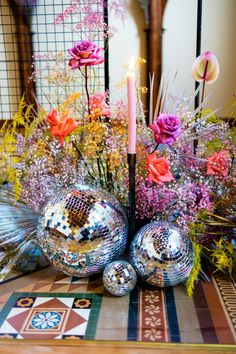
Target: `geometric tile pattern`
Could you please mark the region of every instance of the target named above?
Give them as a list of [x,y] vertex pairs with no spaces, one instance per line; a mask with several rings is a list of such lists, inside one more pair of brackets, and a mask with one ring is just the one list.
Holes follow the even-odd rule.
[[236,282],[224,275],[211,275],[211,283],[199,281],[195,286],[195,291],[192,299],[188,298],[185,287],[181,284],[173,288],[159,289],[140,282],[129,295],[117,298],[108,294],[104,289],[101,276],[86,278],[71,277],[58,272],[51,267],[41,271],[19,277],[0,283],[0,335],[19,339],[23,338],[40,339],[68,339],[127,340],[134,341],[232,344],[236,343]]
[[20,289],[20,291],[42,292],[51,293],[83,293],[81,292],[90,293],[103,293],[104,289],[101,277],[87,278],[79,278],[75,276],[71,277],[64,274],[59,273],[59,274],[46,278],[48,279],[42,280],[37,282]]
[[94,294],[78,294],[74,295],[70,294],[46,293],[34,293],[13,293],[12,295],[2,310],[0,321],[0,336],[9,337],[13,337],[19,339],[25,338],[30,339],[68,339],[66,338],[90,339],[94,338],[101,302],[101,296]]

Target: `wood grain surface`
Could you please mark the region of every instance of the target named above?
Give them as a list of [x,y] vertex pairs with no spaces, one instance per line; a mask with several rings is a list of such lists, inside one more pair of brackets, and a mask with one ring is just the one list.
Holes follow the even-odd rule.
[[117,354],[175,354],[220,354],[225,353],[229,354],[236,353],[236,346],[232,345],[208,345],[180,344],[158,343],[154,343],[114,341],[83,341],[73,340],[63,341],[59,340],[47,341],[23,340],[18,340],[2,338],[0,341],[0,354],[55,354],[53,353],[61,354],[108,354],[112,353]]

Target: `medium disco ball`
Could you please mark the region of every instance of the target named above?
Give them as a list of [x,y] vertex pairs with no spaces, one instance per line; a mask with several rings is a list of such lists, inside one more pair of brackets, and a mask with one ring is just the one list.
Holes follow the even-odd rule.
[[188,236],[181,230],[168,222],[153,222],[143,227],[137,234],[131,244],[130,255],[133,266],[142,280],[154,286],[163,287],[173,286],[186,280],[189,275],[193,265],[194,257],[194,252],[192,242]]
[[106,290],[111,294],[117,296],[122,296],[127,294],[133,290],[136,284],[137,280],[137,276],[135,271],[131,264],[125,261],[121,260],[117,260],[107,265],[103,273],[103,283]]
[[75,275],[79,277],[87,277],[101,272],[107,264],[121,256],[125,250],[128,234],[128,225],[126,215],[121,205],[116,198],[107,192],[87,185],[77,184],[67,189],[59,191],[46,205],[39,219],[37,238],[38,242],[47,258],[56,268],[69,275]]

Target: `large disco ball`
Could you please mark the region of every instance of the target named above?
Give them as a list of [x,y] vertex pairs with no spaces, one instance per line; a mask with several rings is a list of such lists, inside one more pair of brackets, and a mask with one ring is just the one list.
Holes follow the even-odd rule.
[[126,261],[122,260],[117,260],[107,265],[103,273],[103,283],[106,290],[111,294],[117,296],[121,296],[126,295],[131,292],[134,288],[136,284],[137,280],[137,276],[135,271],[131,264]]
[[192,242],[188,236],[182,230],[167,222],[153,222],[143,227],[137,234],[131,244],[130,255],[133,266],[142,280],[154,286],[163,287],[173,286],[186,280],[189,275],[193,265],[194,257],[194,252]]
[[38,230],[38,242],[50,262],[58,269],[69,275],[75,275],[81,277],[87,277],[101,272],[107,264],[121,256],[125,250],[128,234],[128,227],[126,215],[121,205],[115,197],[108,193],[100,189],[86,185],[77,184],[65,190],[59,191],[46,205],[39,219]]

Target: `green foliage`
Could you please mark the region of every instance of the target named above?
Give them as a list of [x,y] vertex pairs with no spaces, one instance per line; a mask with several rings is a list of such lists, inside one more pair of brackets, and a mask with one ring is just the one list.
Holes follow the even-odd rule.
[[193,242],[194,252],[194,260],[193,267],[191,271],[187,281],[186,284],[187,293],[190,299],[193,295],[195,281],[199,280],[198,279],[199,273],[201,269],[201,258],[202,246],[199,244],[195,242]]
[[201,111],[201,117],[205,117],[210,114],[211,114],[207,119],[206,122],[209,124],[218,124],[222,122],[221,119],[216,116],[216,114],[212,114],[211,115],[212,110],[208,109]]
[[235,251],[232,245],[232,244],[222,237],[220,240],[216,241],[217,240],[214,241],[215,247],[215,248],[210,251],[212,259],[213,262],[216,268],[217,268],[216,271],[225,271],[232,275],[234,267],[236,262],[236,258]]
[[207,151],[209,155],[215,152],[215,151],[218,152],[222,149],[223,145],[221,141],[216,137],[214,138],[210,141],[206,143],[206,145]]

